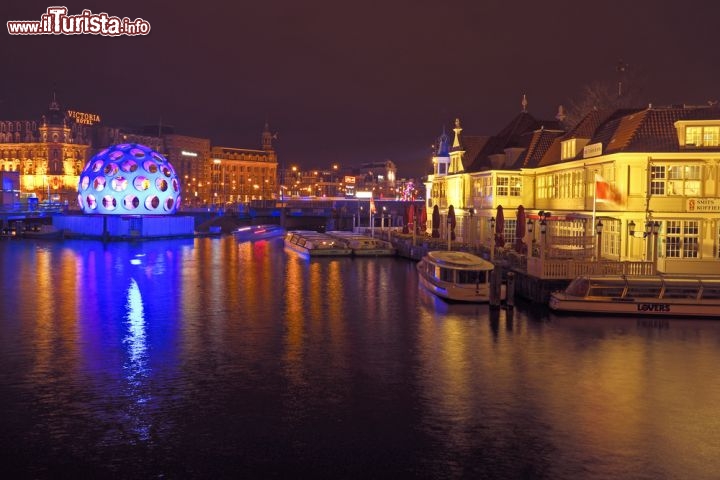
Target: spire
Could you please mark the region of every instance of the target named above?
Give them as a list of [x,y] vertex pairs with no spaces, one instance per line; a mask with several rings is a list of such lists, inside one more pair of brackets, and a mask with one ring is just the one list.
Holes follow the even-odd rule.
[[272,143],[273,138],[276,138],[276,135],[273,135],[270,131],[269,123],[267,119],[266,120],[262,134],[262,149],[268,151],[273,150]]
[[436,153],[436,156],[441,157],[445,157],[449,156],[449,140],[443,125],[443,131],[441,135],[438,139],[438,145]]
[[523,113],[527,113],[527,109],[528,103],[527,99],[526,94],[523,94],[522,101],[521,100],[522,111]]
[[53,91],[51,104],[50,102],[49,106],[49,110],[54,111],[59,111],[60,109],[58,101],[57,103],[56,93],[54,89]]
[[566,115],[563,105],[559,105],[558,110],[558,111],[555,118],[560,122],[564,122]]
[[462,130],[459,118],[455,118],[455,126],[453,130],[455,133],[455,135],[452,147],[453,149],[460,148],[461,148],[460,133],[461,135]]

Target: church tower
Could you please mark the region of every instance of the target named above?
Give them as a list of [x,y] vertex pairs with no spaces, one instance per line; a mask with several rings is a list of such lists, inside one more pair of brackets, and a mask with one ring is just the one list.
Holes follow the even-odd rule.
[[270,132],[269,124],[266,120],[262,136],[262,149],[266,151],[273,151],[272,140],[277,137]]

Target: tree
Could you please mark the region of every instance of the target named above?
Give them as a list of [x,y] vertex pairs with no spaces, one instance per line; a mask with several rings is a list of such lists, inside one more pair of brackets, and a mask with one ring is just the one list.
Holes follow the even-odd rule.
[[640,73],[629,69],[628,65],[620,60],[616,68],[616,80],[596,81],[584,86],[577,98],[570,100],[566,113],[564,123],[569,130],[576,125],[593,109],[602,110],[613,110],[625,108],[637,108],[646,105],[648,101],[644,98],[643,89],[643,81]]

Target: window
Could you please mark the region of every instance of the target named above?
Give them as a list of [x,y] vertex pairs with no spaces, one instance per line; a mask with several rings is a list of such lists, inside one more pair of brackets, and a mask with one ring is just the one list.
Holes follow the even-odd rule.
[[685,146],[705,147],[720,146],[720,126],[687,126],[685,132]]
[[667,167],[667,195],[697,196],[701,196],[701,177],[702,167],[699,165],[675,165]]
[[564,140],[566,141],[561,142],[562,150],[561,156],[561,160],[571,159],[576,156],[576,139]]
[[[517,226],[517,219],[506,219],[504,222],[503,233],[503,237],[505,244],[514,244],[516,236]],[[498,247],[502,247],[504,245],[497,245]]]
[[652,165],[651,168],[651,174],[650,191],[651,195],[665,195],[666,166],[662,166]]
[[520,177],[514,176],[509,177],[507,176],[498,176],[496,182],[496,194],[499,196],[520,196],[521,192],[521,182]]
[[684,221],[674,221],[670,220],[665,222],[666,227],[665,232],[665,256],[668,258],[697,258],[699,248],[699,221],[694,220]]

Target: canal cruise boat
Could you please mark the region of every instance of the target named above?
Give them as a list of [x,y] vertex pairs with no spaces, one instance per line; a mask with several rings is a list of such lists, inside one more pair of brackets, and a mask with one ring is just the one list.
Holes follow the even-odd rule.
[[291,230],[286,233],[284,240],[286,247],[302,254],[310,256],[347,256],[351,255],[352,251],[346,244],[339,240],[331,237],[325,234],[313,231],[297,230]]
[[329,231],[327,234],[344,242],[352,251],[353,255],[358,256],[391,256],[396,254],[396,250],[389,242],[362,234],[346,231]]
[[446,300],[464,302],[490,302],[490,275],[494,267],[492,263],[482,258],[467,252],[457,251],[430,251],[417,263],[417,268],[420,284],[435,295]]
[[285,235],[285,229],[279,225],[269,224],[263,224],[259,225],[243,226],[236,229],[232,232],[235,237],[239,242],[260,240],[273,238]]
[[565,290],[551,293],[549,306],[553,311],[605,314],[687,317],[720,317],[720,276],[658,274],[649,276],[607,275],[585,275],[575,278]]

